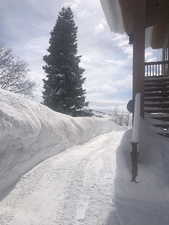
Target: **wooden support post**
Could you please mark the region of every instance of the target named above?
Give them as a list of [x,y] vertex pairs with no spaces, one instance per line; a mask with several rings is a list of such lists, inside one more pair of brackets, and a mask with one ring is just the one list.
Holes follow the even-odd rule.
[[132,143],[131,159],[132,171],[132,175],[131,180],[132,182],[136,182],[136,178],[138,175],[138,157],[139,153],[138,148],[138,143]]
[[145,66],[145,33],[146,13],[146,0],[142,0],[140,1],[133,1],[134,3],[134,8],[133,12],[134,12],[133,16],[134,20],[133,35],[133,100],[134,100],[136,93],[140,92],[142,97],[141,104],[141,116],[144,117],[144,100],[143,102],[144,94],[144,86]]
[[166,70],[167,74],[165,75],[169,76],[169,37],[167,41],[168,42],[167,45],[166,53],[167,57],[166,55],[166,60],[168,61],[167,68],[167,72]]

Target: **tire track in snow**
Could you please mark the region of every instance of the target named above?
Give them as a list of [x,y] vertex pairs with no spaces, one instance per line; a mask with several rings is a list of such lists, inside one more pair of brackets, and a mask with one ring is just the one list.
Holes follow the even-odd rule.
[[23,177],[9,196],[0,203],[0,208],[3,209],[0,213],[0,225],[57,225],[103,225],[109,212],[112,208],[111,200],[112,196],[113,180],[113,175],[115,167],[113,159],[115,151],[118,146],[118,142],[116,140],[123,135],[123,131],[117,132],[117,131],[99,136],[82,145],[76,146],[62,153],[43,162]]
[[[105,136],[103,134],[85,145],[79,150],[91,148],[91,152],[84,157],[76,166],[75,170],[72,174],[70,185],[68,187],[68,191],[67,195],[65,199],[64,208],[64,225],[84,225],[93,224],[102,225],[105,220],[106,216],[108,215],[109,211],[106,212],[106,208],[108,209],[112,208],[112,203],[111,199],[113,190],[113,175],[115,168],[115,149],[113,149],[113,144],[115,144],[116,148],[119,141],[115,141],[116,139],[119,140],[119,132],[113,132]],[[104,214],[103,208],[105,208],[105,212]],[[112,138],[114,141],[113,143]]]

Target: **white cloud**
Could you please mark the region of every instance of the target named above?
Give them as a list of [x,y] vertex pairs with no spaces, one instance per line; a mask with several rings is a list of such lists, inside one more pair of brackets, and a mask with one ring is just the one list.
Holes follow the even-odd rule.
[[[25,1],[17,0],[6,0],[8,3],[8,7],[4,7],[3,12],[4,23],[3,27],[0,27],[2,41],[9,47],[13,48],[17,55],[18,55],[30,64],[30,77],[38,83],[39,90],[38,94],[38,99],[41,94],[42,86],[42,78],[44,77],[44,73],[42,69],[43,60],[42,59],[48,47],[49,33],[55,24],[57,13],[63,5],[71,6],[74,12],[76,22],[78,25],[78,35],[79,53],[82,57],[81,65],[86,69],[85,74],[84,74],[87,78],[85,85],[89,101],[100,103],[109,102],[106,107],[111,107],[111,102],[120,101],[126,101],[126,98],[130,98],[130,96],[131,62],[132,49],[128,44],[128,39],[126,35],[122,35],[111,33],[104,16],[99,0],[59,0],[57,1],[53,0],[49,1],[43,0],[23,0]],[[24,17],[24,23],[21,22]]]
[[162,50],[160,49],[155,50],[150,48],[147,48],[145,52],[145,60],[148,61],[153,61],[162,60]]
[[68,7],[69,5],[72,9],[73,10],[77,10],[79,8],[81,1],[82,0],[65,0],[65,3],[64,1],[63,6]]
[[104,31],[105,29],[105,27],[103,23],[99,23],[95,28],[95,31],[97,34]]

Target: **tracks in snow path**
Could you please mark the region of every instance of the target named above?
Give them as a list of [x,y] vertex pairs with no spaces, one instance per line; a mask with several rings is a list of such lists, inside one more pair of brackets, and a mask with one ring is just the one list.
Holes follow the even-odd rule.
[[64,152],[41,163],[31,171],[24,176],[14,189],[0,204],[0,225],[62,225],[101,225],[106,224],[106,220],[108,215],[112,209],[113,186],[116,166],[116,151],[123,135],[123,131],[113,131],[113,132],[96,137],[89,141],[88,143],[71,148]]

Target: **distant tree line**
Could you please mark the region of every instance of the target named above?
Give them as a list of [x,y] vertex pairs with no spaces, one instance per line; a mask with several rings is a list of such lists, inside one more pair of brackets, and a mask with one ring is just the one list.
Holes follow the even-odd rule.
[[127,112],[123,112],[125,111],[120,110],[116,107],[115,107],[112,112],[111,114],[112,120],[116,123],[121,126],[128,126],[129,124],[129,113]]

